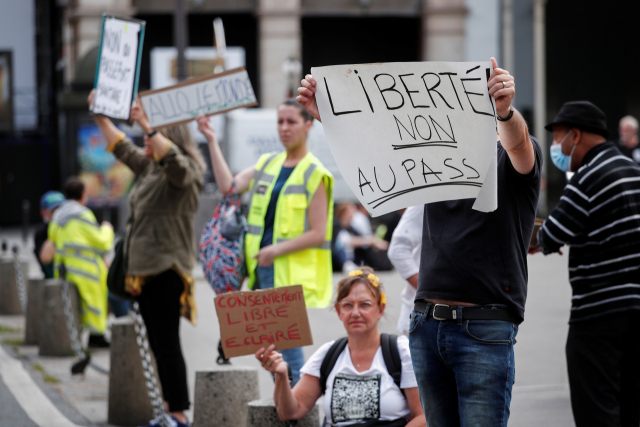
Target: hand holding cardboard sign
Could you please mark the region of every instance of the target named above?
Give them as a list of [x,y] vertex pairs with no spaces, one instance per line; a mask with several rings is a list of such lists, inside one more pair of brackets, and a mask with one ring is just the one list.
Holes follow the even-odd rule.
[[275,345],[272,344],[266,348],[262,347],[255,354],[255,356],[261,364],[264,369],[274,374],[279,374],[287,376],[288,374],[287,364],[284,361],[281,353],[275,351]]
[[515,94],[515,81],[514,77],[510,75],[508,71],[498,67],[497,61],[492,56],[491,61],[493,69],[488,82],[489,94],[495,99],[496,111],[499,118],[506,118],[510,113],[510,107]]
[[297,95],[296,100],[317,120],[321,122],[318,106],[317,105],[315,93],[316,93],[316,86],[317,82],[312,75],[308,74],[301,82],[302,86],[298,88],[299,97]]

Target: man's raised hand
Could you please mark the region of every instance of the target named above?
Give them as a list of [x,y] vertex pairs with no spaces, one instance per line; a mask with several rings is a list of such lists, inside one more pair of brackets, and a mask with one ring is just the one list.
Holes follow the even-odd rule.
[[514,77],[510,75],[508,71],[498,67],[497,61],[492,56],[491,60],[493,69],[488,82],[489,94],[495,99],[496,111],[500,118],[506,118],[510,113],[510,107],[515,94],[515,81]]
[[317,82],[312,75],[308,74],[301,82],[302,86],[297,89],[299,94],[296,99],[314,118],[321,122],[320,116],[317,104],[315,95],[316,91],[316,86]]

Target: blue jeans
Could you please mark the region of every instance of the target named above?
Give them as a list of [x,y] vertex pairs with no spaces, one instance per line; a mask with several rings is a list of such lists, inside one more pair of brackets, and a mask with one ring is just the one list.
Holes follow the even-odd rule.
[[491,320],[440,321],[414,310],[410,316],[409,340],[412,360],[422,405],[429,427],[477,426],[482,427],[507,426],[510,410],[511,393],[515,374],[513,349],[518,328],[516,324],[507,321]]
[[128,315],[129,311],[129,301],[125,299],[119,297],[109,292],[108,297],[108,301],[111,307],[111,310],[115,317],[119,318]]
[[[280,350],[284,360],[290,366],[293,376],[292,388],[299,380],[300,376],[300,370],[305,362],[302,347],[289,349]],[[257,266],[256,269],[256,281],[253,290],[262,289],[274,288],[274,268],[272,264],[271,266],[265,266],[267,267]]]

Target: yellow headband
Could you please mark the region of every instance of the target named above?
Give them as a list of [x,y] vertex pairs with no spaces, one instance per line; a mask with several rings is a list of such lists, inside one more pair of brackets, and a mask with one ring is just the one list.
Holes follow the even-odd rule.
[[[362,276],[366,278],[371,284],[373,286],[377,288],[379,287],[380,283],[379,278],[375,275],[371,273],[365,276],[363,271],[358,269],[350,272],[348,277]],[[386,293],[382,292],[381,293],[380,300],[380,304],[386,304],[387,300],[386,299]]]
[[379,278],[375,275],[371,273],[365,276],[363,271],[358,269],[350,272],[349,275],[351,277],[357,276],[361,276],[366,277],[366,278],[375,288],[379,287],[380,283]]
[[371,273],[370,273],[365,276],[363,271],[361,270],[353,270],[350,274],[349,272],[349,277],[360,276],[366,277],[373,286],[375,288],[376,288],[381,285],[380,284],[380,279],[375,274]]

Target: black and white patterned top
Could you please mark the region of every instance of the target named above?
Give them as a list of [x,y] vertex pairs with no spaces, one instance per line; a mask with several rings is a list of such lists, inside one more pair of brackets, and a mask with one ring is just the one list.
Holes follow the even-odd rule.
[[570,244],[569,263],[569,280],[573,289],[572,305],[570,322],[586,320],[623,311],[640,310],[640,166],[626,157],[609,141],[593,147],[584,157],[581,168],[575,173],[566,187],[558,205],[543,224],[538,233],[538,245],[544,253],[556,252],[566,243]]
[[[327,379],[326,390],[324,397],[323,407],[326,418],[332,426],[344,426],[371,419],[394,420],[409,415],[410,410],[406,399],[387,371],[381,348],[377,350],[370,368],[362,372],[358,372],[352,363],[348,345],[338,358],[334,367]],[[402,365],[402,379],[400,385],[402,389],[418,387],[411,361],[408,338],[404,336],[398,336],[398,348]],[[309,359],[301,369],[301,374],[320,377],[320,367],[326,355],[334,340],[321,346]]]

